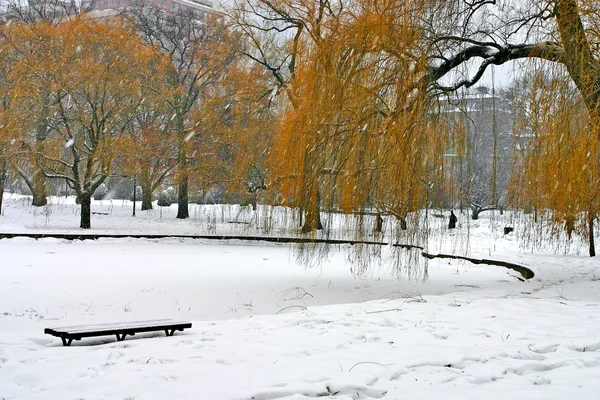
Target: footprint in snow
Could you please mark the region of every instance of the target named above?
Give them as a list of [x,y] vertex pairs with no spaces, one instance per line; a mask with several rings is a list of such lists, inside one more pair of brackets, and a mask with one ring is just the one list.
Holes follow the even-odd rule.
[[40,376],[33,374],[23,374],[13,378],[12,382],[17,385],[23,388],[32,388],[38,385],[41,381],[41,380]]
[[535,385],[547,385],[551,384],[551,381],[548,379],[541,377],[540,378],[539,376],[532,380],[532,383]]
[[125,354],[126,353],[119,351],[115,351],[117,352],[111,352],[108,357],[107,360],[113,360],[118,359],[124,356]]

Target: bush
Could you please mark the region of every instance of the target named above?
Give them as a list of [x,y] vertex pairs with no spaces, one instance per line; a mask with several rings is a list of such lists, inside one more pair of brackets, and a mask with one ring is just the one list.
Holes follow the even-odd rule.
[[198,204],[223,204],[224,189],[218,187],[214,187],[202,193],[204,194],[195,202]]
[[106,184],[102,183],[96,190],[93,195],[93,199],[96,200],[104,200],[108,192],[108,188]]
[[172,205],[173,203],[177,202],[177,198],[174,187],[168,187],[167,189],[162,191],[159,196],[158,201],[158,206],[163,207],[168,207]]
[[[136,186],[136,201],[141,201],[142,199],[142,190],[141,186]],[[132,189],[130,197],[130,201],[133,201],[134,199],[134,194]]]

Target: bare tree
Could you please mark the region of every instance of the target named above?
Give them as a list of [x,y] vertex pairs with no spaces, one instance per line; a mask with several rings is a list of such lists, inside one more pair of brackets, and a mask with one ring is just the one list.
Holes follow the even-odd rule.
[[27,24],[31,24],[42,21],[47,23],[56,24],[67,19],[78,17],[83,10],[75,1],[69,0],[29,0],[25,1],[15,0],[5,0],[5,8],[3,19],[21,22]]
[[204,100],[218,84],[224,72],[234,58],[234,52],[230,50],[232,43],[229,39],[227,29],[215,16],[203,21],[192,11],[181,11],[175,14],[169,14],[146,6],[142,3],[138,3],[133,7],[127,9],[122,13],[141,35],[146,42],[161,49],[170,59],[174,67],[174,72],[170,79],[169,85],[173,90],[162,93],[164,101],[169,105],[174,130],[178,136],[178,209],[177,218],[184,219],[189,217],[188,203],[189,199],[189,167],[193,162],[194,153],[189,148],[192,140],[197,134],[190,115],[194,110],[201,108]]

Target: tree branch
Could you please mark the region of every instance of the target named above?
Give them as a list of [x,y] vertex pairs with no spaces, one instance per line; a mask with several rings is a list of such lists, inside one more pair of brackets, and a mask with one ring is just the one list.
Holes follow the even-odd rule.
[[[509,61],[527,58],[538,58],[554,62],[565,63],[565,54],[563,49],[557,42],[542,42],[534,44],[509,44],[502,46],[485,42],[477,44],[472,43],[479,43],[473,40],[447,36],[448,40],[459,41],[472,44],[437,66],[430,68],[427,74],[428,85],[436,89],[447,92],[456,90],[462,87],[471,87],[480,80],[487,68],[491,65],[501,65]],[[460,81],[450,86],[443,86],[438,84],[437,81],[462,64],[476,58],[483,58],[483,60],[474,76]]]

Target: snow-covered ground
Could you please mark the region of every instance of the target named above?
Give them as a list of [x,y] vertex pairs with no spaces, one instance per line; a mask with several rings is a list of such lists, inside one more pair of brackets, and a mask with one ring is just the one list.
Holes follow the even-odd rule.
[[[297,262],[289,246],[251,242],[228,242],[181,239],[148,240],[126,239],[102,239],[95,241],[34,240],[23,238],[0,240],[0,399],[280,399],[295,400],[319,397],[341,399],[534,399],[600,399],[600,266],[598,261],[579,254],[558,255],[521,249],[514,235],[503,236],[499,231],[508,217],[486,217],[475,223],[464,223],[455,233],[441,232],[430,248],[522,263],[536,271],[536,277],[528,282],[517,281],[515,273],[501,268],[442,260],[431,261],[426,283],[397,279],[388,265],[375,266],[368,277],[354,278],[346,261],[346,247],[332,249],[329,258],[319,267],[308,268]],[[93,210],[110,214],[93,216],[94,232],[203,234],[209,231],[257,230],[250,224],[230,224],[230,220],[247,214],[236,208],[194,207],[190,221],[174,221],[174,207],[130,217],[129,203],[94,203]],[[42,334],[45,327],[163,318],[192,320],[194,328],[170,337],[146,333],[117,343],[114,338],[85,339],[63,348],[59,339]],[[9,195],[0,224],[0,232],[79,232],[77,210],[69,201],[34,210],[24,200]]]

